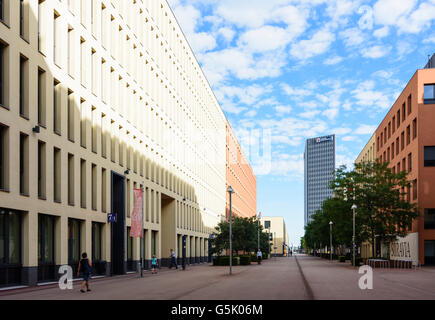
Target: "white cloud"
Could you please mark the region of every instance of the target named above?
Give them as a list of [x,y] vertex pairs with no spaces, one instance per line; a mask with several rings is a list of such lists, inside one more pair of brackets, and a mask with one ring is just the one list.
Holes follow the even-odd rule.
[[333,57],[327,58],[323,63],[326,65],[334,65],[339,63],[343,61],[343,58],[339,56],[335,56]]
[[251,110],[247,112],[244,114],[246,117],[255,117],[257,115],[257,111],[255,110]]
[[313,93],[309,90],[300,88],[293,88],[287,84],[283,83],[285,84],[281,84],[281,88],[282,88],[286,95],[290,96],[292,98],[305,97],[310,95]]
[[280,115],[287,114],[289,114],[291,112],[292,108],[289,106],[288,106],[279,105],[275,107],[276,112]]
[[386,26],[381,28],[380,28],[374,31],[373,34],[376,38],[383,38],[389,35],[390,30],[388,26]]
[[423,40],[423,43],[435,43],[435,35],[432,36]]
[[336,128],[332,130],[336,135],[345,135],[351,132],[352,130],[350,128],[346,128],[342,127],[343,128]]
[[424,29],[430,27],[432,23],[435,19],[435,3],[430,4],[425,2],[420,4],[419,8],[410,15],[409,20],[400,25],[400,30],[403,32],[414,33],[418,33]]
[[339,108],[333,107],[334,108],[330,108],[324,111],[322,114],[326,116],[328,119],[333,120],[338,116],[339,112]]
[[219,34],[222,35],[226,42],[231,42],[236,34],[236,32],[232,29],[227,27],[223,27],[218,30]]
[[284,53],[276,52],[265,54],[259,57],[255,57],[250,53],[237,48],[230,48],[219,51],[208,52],[204,54],[198,55],[198,57],[202,64],[205,72],[212,85],[217,85],[233,75],[239,79],[254,80],[267,77],[276,77],[281,75],[282,69],[286,63],[286,56]]
[[298,116],[304,118],[311,119],[320,114],[320,111],[318,110],[309,110],[299,114]]
[[353,98],[356,99],[356,104],[367,107],[375,106],[377,110],[388,109],[391,105],[391,100],[390,96],[381,91],[374,90],[375,85],[374,81],[363,81],[359,86],[359,87],[351,92],[353,94]]
[[354,131],[354,134],[359,135],[369,135],[373,134],[377,127],[377,125],[363,125],[365,124],[361,125]]
[[374,6],[374,11],[375,21],[379,24],[387,26],[393,26],[397,27],[400,33],[419,33],[424,29],[430,27],[435,18],[435,1],[430,0],[430,2],[426,1],[420,3],[420,5],[416,8],[418,1],[416,0],[379,0]]
[[307,40],[302,40],[297,43],[293,44],[290,50],[290,54],[294,57],[301,60],[305,60],[310,58],[316,55],[319,55],[327,51],[335,40],[335,35],[326,29],[323,29],[318,31],[313,35],[311,39]]
[[213,36],[207,33],[204,32],[200,33],[195,33],[189,36],[190,44],[191,45],[194,52],[197,53],[213,50],[216,46],[216,41]]
[[375,22],[378,24],[387,25],[397,25],[398,21],[410,13],[415,6],[418,0],[380,0],[373,6]]
[[366,37],[364,35],[359,28],[350,28],[340,32],[340,37],[342,37],[344,42],[347,47],[350,47],[359,45],[364,42]]
[[391,50],[391,47],[387,46],[383,46],[377,45],[371,47],[362,49],[361,52],[362,56],[366,58],[370,58],[374,59],[383,57],[388,54]]
[[383,70],[379,70],[375,72],[372,75],[372,76],[377,77],[384,79],[390,79],[392,77],[393,73],[394,72]]
[[359,140],[358,137],[354,136],[350,136],[349,135],[342,137],[342,141],[350,142],[351,141],[357,141]]
[[201,17],[201,12],[191,5],[183,6],[178,4],[173,6],[173,10],[182,29],[184,33],[189,35],[194,33],[197,25]]
[[239,46],[243,46],[250,52],[262,52],[274,50],[285,47],[292,40],[291,35],[287,33],[285,29],[279,27],[269,26],[264,26],[257,29],[252,29],[241,35],[239,39]]

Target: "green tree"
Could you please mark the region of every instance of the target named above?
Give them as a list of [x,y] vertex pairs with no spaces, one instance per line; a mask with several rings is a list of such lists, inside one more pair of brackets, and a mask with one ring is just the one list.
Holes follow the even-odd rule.
[[[269,253],[268,239],[268,235],[263,232],[263,226],[258,224],[258,220],[254,217],[250,218],[233,217],[232,230],[233,237],[232,238],[233,253],[251,253],[257,251],[258,241],[258,230],[260,230],[260,248],[265,253]],[[211,240],[212,245],[211,254],[219,254],[229,249],[229,222],[223,221],[218,224]]]
[[[329,221],[333,221],[333,245],[341,244],[348,245],[352,242],[353,218],[352,205],[356,204],[358,208],[356,218],[356,240],[361,242],[368,241],[374,244],[376,237],[388,242],[399,236],[405,236],[411,223],[418,215],[418,210],[415,204],[409,202],[409,191],[410,183],[407,179],[407,172],[393,173],[387,163],[375,162],[365,162],[356,164],[354,170],[348,171],[345,166],[341,167],[336,171],[334,181],[330,184],[333,191],[334,197],[324,201],[321,209],[312,217],[312,221],[305,228],[305,242],[308,247],[314,248],[329,243]],[[372,245],[373,250],[372,254],[375,256],[374,245]]]

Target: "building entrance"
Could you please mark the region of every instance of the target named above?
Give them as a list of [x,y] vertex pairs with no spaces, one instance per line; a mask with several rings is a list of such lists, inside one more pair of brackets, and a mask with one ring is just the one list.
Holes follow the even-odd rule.
[[170,266],[170,250],[172,249],[176,251],[176,255],[178,258],[181,254],[178,250],[177,240],[176,225],[176,200],[164,194],[162,194],[161,197],[161,255],[162,259],[161,262],[162,266]]
[[126,236],[125,238],[126,233],[125,212],[126,208],[125,201],[126,197],[125,192],[125,177],[122,176],[112,171],[111,180],[111,212],[117,216],[116,222],[111,222],[111,275],[120,275],[126,273]]

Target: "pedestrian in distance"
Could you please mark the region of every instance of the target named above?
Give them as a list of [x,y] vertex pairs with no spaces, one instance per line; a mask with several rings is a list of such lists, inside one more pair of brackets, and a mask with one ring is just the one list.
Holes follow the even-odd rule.
[[153,274],[157,273],[157,269],[158,267],[157,263],[157,259],[155,255],[153,255],[151,260],[152,266],[152,274]]
[[173,249],[169,249],[171,250],[171,257],[170,268],[169,266],[170,270],[174,264],[177,270],[178,268],[178,266],[176,260],[176,255],[174,250]]
[[257,260],[258,264],[261,264],[262,257],[262,253],[260,249],[258,249],[257,254]]
[[87,291],[92,291],[89,287],[89,279],[91,271],[92,265],[91,261],[88,259],[86,251],[82,254],[82,258],[79,263],[78,268],[77,276],[80,276],[80,272],[82,272],[83,276],[83,280],[80,291],[85,294],[85,285],[87,289]]
[[293,254],[292,250],[291,249],[290,254],[291,258]]

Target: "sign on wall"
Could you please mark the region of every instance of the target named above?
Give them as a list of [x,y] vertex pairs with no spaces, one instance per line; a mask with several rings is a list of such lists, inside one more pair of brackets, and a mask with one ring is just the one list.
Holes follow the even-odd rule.
[[324,136],[326,137],[322,137],[316,138],[316,143],[319,143],[327,141],[331,141],[333,140],[333,136]]
[[395,241],[390,243],[390,259],[393,260],[411,261],[415,264],[419,263],[418,262],[418,232],[409,234],[405,237],[400,237]]

